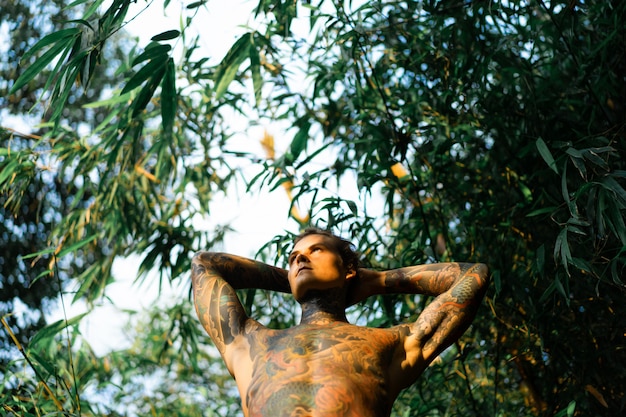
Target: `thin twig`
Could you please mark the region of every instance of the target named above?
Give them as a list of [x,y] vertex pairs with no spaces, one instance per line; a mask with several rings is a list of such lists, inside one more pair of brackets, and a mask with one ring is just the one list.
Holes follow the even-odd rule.
[[55,267],[55,273],[59,287],[61,303],[65,324],[66,333],[67,337],[68,351],[68,355],[71,374],[73,381],[75,397],[78,414],[80,416],[82,415],[81,408],[81,404],[77,381],[73,359],[72,351],[72,347],[67,316],[64,300],[61,281],[60,280],[58,268],[58,263],[56,259],[56,255],[53,254],[55,261],[54,263]]

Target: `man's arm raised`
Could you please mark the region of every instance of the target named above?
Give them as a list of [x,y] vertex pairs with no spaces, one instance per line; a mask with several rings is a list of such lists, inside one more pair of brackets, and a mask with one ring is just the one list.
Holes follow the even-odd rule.
[[409,279],[414,282],[416,286],[425,290],[425,294],[436,295],[435,299],[425,308],[411,328],[411,334],[406,343],[407,353],[412,349],[419,349],[419,354],[418,362],[423,360],[423,365],[427,366],[434,358],[458,339],[467,329],[473,320],[486,291],[488,286],[489,279],[487,266],[483,264],[451,263],[445,265],[442,269],[434,272],[415,272]]
[[192,282],[195,308],[201,323],[222,355],[228,368],[232,373],[232,353],[235,348],[238,337],[242,336],[250,319],[247,315],[234,289],[257,288],[285,292],[290,292],[287,276],[287,271],[260,262],[237,256],[223,253],[201,252],[194,256],[192,263]]
[[435,357],[460,337],[470,325],[484,296],[489,283],[488,268],[485,264],[457,263],[436,263],[402,268],[379,272],[368,270],[359,270],[359,290],[353,292],[351,301],[355,302],[370,295],[390,293],[424,294],[436,297],[422,312],[415,323],[408,325],[408,334],[403,347],[407,357],[401,367],[408,372],[406,383],[410,383]]

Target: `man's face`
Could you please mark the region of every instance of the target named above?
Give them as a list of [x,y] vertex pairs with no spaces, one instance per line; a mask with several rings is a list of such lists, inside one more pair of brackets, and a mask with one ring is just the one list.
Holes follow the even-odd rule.
[[324,290],[343,287],[347,278],[352,276],[353,272],[346,269],[340,256],[335,247],[332,239],[328,236],[313,234],[304,237],[296,244],[289,258],[289,268],[288,277],[292,292],[297,301],[301,301],[309,289]]

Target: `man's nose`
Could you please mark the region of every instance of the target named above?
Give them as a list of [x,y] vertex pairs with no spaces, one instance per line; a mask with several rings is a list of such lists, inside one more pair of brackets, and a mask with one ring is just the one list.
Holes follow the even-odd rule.
[[304,254],[302,253],[298,253],[296,257],[296,261],[297,263],[302,262],[307,262],[309,261],[308,257]]

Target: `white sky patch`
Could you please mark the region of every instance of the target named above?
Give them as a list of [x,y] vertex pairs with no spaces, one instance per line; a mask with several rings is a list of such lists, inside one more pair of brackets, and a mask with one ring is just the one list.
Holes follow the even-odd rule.
[[[129,316],[126,311],[144,311],[155,306],[165,308],[181,302],[187,302],[190,282],[185,278],[179,279],[172,285],[165,279],[159,289],[159,271],[150,271],[140,286],[136,281],[142,256],[137,255],[115,261],[112,272],[115,282],[106,287],[106,296],[100,303],[81,323],[81,332],[98,355],[130,346],[131,342],[124,332]],[[227,235],[222,246],[214,249],[252,258],[260,247],[277,235],[286,231],[297,232],[298,225],[287,217],[290,201],[281,186],[271,193],[266,186],[261,192],[257,186],[252,193],[246,192],[244,180],[239,179],[232,183],[224,198],[213,200],[211,204],[211,217],[198,221],[197,227],[207,230],[227,223],[235,230]],[[198,35],[202,49],[199,53],[210,58],[209,65],[218,64],[238,37],[254,28],[253,9],[258,1],[228,0],[209,0],[205,7],[200,8],[186,32],[188,38]],[[147,4],[143,1],[134,4],[126,17],[132,21],[124,28],[134,36],[139,37],[139,48],[145,47],[153,36],[168,30],[179,29],[181,24],[191,12],[185,8],[187,2],[173,0],[163,14],[162,2],[152,2],[149,7],[133,19]],[[265,130],[275,137],[276,151],[279,156],[288,147],[295,131],[286,132],[289,126],[284,123],[279,124],[269,121],[273,125],[248,128],[248,121],[241,116],[232,116],[233,131],[241,132],[228,141],[228,150],[242,150],[264,156],[260,141]],[[342,184],[340,197],[358,202],[360,198],[355,179],[345,178]],[[88,310],[83,301],[70,305],[73,288],[64,296],[67,319]],[[304,37],[308,28],[306,13],[302,13],[293,24]],[[262,167],[251,165],[243,168],[244,174],[249,181]],[[60,304],[59,309],[47,317],[49,323],[65,318]],[[380,213],[384,202],[369,199],[368,208],[380,204]],[[322,193],[338,197],[339,190],[327,189]],[[174,45],[174,60],[181,49],[178,40]],[[333,155],[324,155],[325,161],[329,162]]]
[[[156,306],[167,307],[187,300],[190,282],[180,278],[172,285],[164,281],[159,293],[159,277],[156,271],[151,271],[141,285],[136,282],[141,255],[115,260],[112,272],[115,282],[106,287],[106,297],[81,323],[81,331],[96,353],[102,355],[111,350],[118,350],[130,346],[131,342],[123,331],[129,317],[125,311],[141,311]],[[281,187],[273,193],[246,193],[243,181],[238,180],[231,185],[226,198],[211,203],[211,218],[200,222],[197,227],[208,228],[227,223],[235,230],[226,236],[223,247],[217,249],[252,258],[259,248],[277,234],[295,227],[295,222],[288,220],[289,200]],[[248,31],[254,2],[225,0],[210,0],[205,8],[201,8],[188,31],[188,36],[199,35],[204,55],[211,57],[211,64],[218,64],[237,38]],[[146,46],[152,36],[168,30],[180,29],[181,13],[188,13],[183,2],[173,1],[164,13],[160,3],[155,2],[124,28],[132,34],[140,38],[139,47]],[[228,148],[251,150],[251,143],[255,143],[252,152],[263,152],[260,143],[264,128],[256,128],[244,136],[239,135]],[[70,305],[72,294],[66,294],[65,301],[67,319],[87,311],[87,306],[82,302]],[[48,316],[48,321],[53,322],[65,318],[60,305],[59,309]],[[137,2],[129,12],[129,19],[145,6],[145,2]]]

